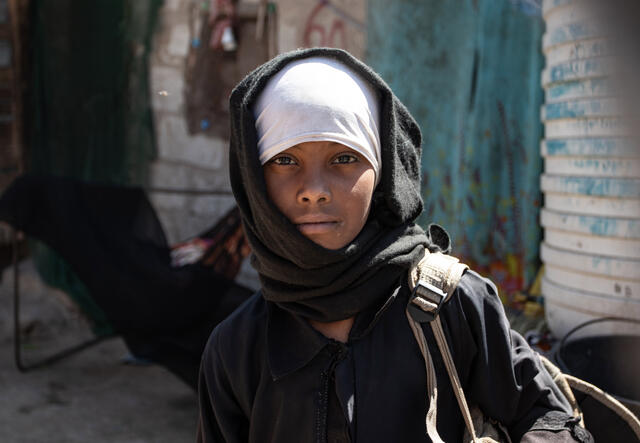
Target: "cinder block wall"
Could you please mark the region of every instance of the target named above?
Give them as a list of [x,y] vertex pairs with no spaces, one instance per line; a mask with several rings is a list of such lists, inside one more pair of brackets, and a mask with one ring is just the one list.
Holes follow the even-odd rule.
[[195,195],[151,192],[151,198],[171,243],[182,241],[212,226],[234,203],[230,190],[227,168],[227,140],[198,134],[193,136],[188,133],[184,107],[184,75],[190,40],[189,19],[191,0],[167,0],[160,12],[159,22],[154,41],[154,48],[150,62],[151,88],[153,99],[154,120],[158,154],[151,166],[149,187],[214,191],[228,191],[229,195]]

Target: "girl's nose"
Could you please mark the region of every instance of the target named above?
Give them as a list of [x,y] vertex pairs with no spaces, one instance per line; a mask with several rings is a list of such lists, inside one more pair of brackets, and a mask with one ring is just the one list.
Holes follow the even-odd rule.
[[309,205],[312,204],[324,204],[331,201],[331,193],[329,184],[321,174],[317,172],[312,172],[302,177],[301,185],[297,194],[297,199],[299,204]]

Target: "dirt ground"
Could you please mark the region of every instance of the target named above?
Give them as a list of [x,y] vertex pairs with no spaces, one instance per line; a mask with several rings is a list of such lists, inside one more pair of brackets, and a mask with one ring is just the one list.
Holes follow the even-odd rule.
[[[197,399],[194,391],[162,367],[126,364],[127,350],[120,338],[110,339],[50,366],[25,373],[19,372],[15,366],[13,352],[13,274],[11,269],[5,269],[0,284],[0,443],[73,443],[77,442],[112,443],[177,443],[194,441],[197,418]],[[47,287],[41,282],[31,262],[27,260],[21,263],[21,323],[29,341],[23,347],[24,359],[27,363],[64,346],[77,343],[92,336],[87,324],[61,292]]]

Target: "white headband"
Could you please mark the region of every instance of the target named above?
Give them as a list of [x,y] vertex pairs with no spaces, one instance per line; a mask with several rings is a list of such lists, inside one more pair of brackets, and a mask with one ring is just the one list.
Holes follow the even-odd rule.
[[374,89],[355,72],[337,60],[323,57],[312,57],[290,63],[269,80],[253,107],[253,112],[256,123],[260,160],[263,165],[276,155],[297,144],[312,141],[330,141],[342,144],[356,151],[365,157],[374,168],[377,183],[379,181],[381,165],[379,127],[379,108],[377,95]]

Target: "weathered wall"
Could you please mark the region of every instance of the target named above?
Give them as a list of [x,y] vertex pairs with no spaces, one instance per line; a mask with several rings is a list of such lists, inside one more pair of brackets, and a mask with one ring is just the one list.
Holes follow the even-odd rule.
[[228,191],[229,195],[182,194],[150,192],[151,200],[157,211],[170,243],[181,241],[198,234],[210,226],[234,204],[230,191],[227,168],[227,143],[225,139],[206,136],[202,134],[189,135],[185,116],[184,97],[186,60],[192,39],[197,35],[190,28],[191,0],[166,0],[160,14],[150,65],[152,100],[157,148],[157,157],[150,167],[150,188],[187,189],[205,191]]
[[278,45],[280,53],[302,47],[324,46],[339,47],[347,50],[359,58],[363,58],[366,47],[366,0],[335,0],[330,2],[315,0],[277,0],[278,12]]
[[367,61],[385,78],[419,123],[423,132],[423,193],[426,209],[420,223],[438,222],[452,234],[454,253],[478,270],[494,278],[503,289],[509,292],[525,289],[531,282],[539,264],[538,245],[540,234],[538,219],[540,202],[539,179],[541,164],[538,152],[542,129],[539,113],[542,97],[539,75],[543,65],[540,43],[543,27],[539,2],[513,0],[453,1],[431,0],[400,0],[392,2],[369,0]]

